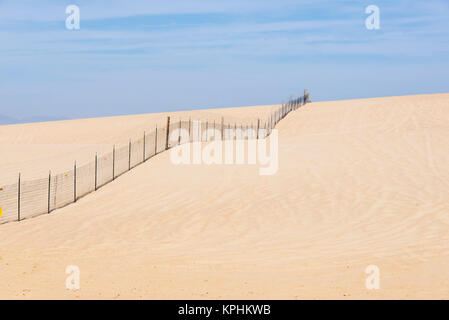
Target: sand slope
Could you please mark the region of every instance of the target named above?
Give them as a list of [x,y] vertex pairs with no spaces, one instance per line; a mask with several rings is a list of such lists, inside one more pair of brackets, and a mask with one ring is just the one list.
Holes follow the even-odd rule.
[[[154,298],[163,299],[192,298],[285,298],[290,299],[313,298],[449,298],[449,132],[449,94],[313,103],[287,116],[279,125],[279,172],[272,176],[258,176],[258,166],[245,165],[235,166],[173,166],[167,153],[161,154],[76,203],[47,215],[0,226],[0,284],[0,298]],[[81,290],[73,292],[65,289],[66,265],[79,265],[81,272]],[[366,290],[364,269],[371,264],[378,265],[381,273],[380,290]]]
[[239,123],[256,124],[258,118],[264,119],[268,118],[271,112],[279,107],[278,105],[218,109],[210,109],[163,113],[145,114],[100,118],[84,119],[0,126],[0,175],[0,186],[17,182],[19,171],[25,180],[39,179],[47,176],[50,169],[53,173],[61,173],[71,169],[75,161],[80,165],[92,162],[97,151],[99,155],[110,153],[114,144],[118,147],[128,144],[129,139],[134,141],[142,138],[144,132],[154,131],[155,127],[161,128],[166,126],[167,115],[171,117],[172,125],[180,120],[187,121],[189,117],[193,120],[206,120],[220,122],[223,116],[225,123]]

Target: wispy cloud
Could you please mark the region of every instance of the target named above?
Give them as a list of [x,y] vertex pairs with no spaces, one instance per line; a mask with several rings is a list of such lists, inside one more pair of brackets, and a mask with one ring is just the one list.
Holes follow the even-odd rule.
[[[275,103],[280,96],[288,95],[299,86],[310,86],[318,99],[343,98],[408,93],[429,87],[435,90],[449,90],[441,75],[449,70],[449,6],[447,1],[432,0],[424,1],[378,1],[381,11],[381,30],[369,31],[364,27],[366,1],[335,1],[325,0],[303,1],[213,1],[187,1],[183,0],[161,1],[73,1],[81,10],[81,31],[69,31],[65,29],[65,8],[71,1],[18,1],[0,0],[0,60],[0,93],[3,99],[2,114],[15,117],[31,110],[47,114],[55,110],[63,116],[76,109],[76,116],[91,116],[100,112],[111,114],[148,111],[159,111],[165,108],[205,105],[239,105],[249,103]],[[205,92],[218,94],[208,99],[209,95],[198,97]],[[399,69],[408,77],[407,81],[402,80]],[[346,76],[344,84],[334,80]],[[182,92],[182,99],[171,93]],[[360,80],[367,75],[371,78],[364,82]],[[132,106],[126,103],[127,99],[134,102]],[[145,109],[151,103],[155,106],[151,109]],[[147,86],[158,89],[148,91]],[[98,107],[102,102],[108,105]],[[95,104],[97,112],[92,111]]]

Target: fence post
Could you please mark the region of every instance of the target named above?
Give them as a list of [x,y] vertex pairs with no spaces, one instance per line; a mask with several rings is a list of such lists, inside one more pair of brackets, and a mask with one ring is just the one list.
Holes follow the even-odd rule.
[[98,159],[97,154],[96,152],[95,159],[95,192],[97,189],[97,183],[98,177],[97,179],[98,167]]
[[113,180],[115,180],[115,143],[113,146],[113,161],[112,170],[113,176]]
[[128,167],[128,171],[130,170],[131,166],[131,140],[130,138],[129,145],[129,149],[128,147],[129,151],[129,156]]
[[156,124],[155,133],[155,156],[157,153],[157,142],[158,144],[157,135],[157,126]]
[[51,186],[51,171],[49,171],[48,187],[48,215],[50,212],[50,202]]
[[224,132],[224,117],[221,117],[221,140],[224,140],[223,134]]
[[182,123],[180,118],[179,125],[179,130],[178,145],[182,144],[181,143],[181,125]]
[[280,115],[279,119],[282,119],[283,115],[284,105],[284,100],[282,100],[282,103]]
[[146,133],[144,130],[143,141],[143,162],[147,161],[146,160],[146,153],[145,155],[146,151],[145,149],[146,147]]
[[215,124],[215,120],[214,119],[213,126],[214,138],[214,142],[216,140],[216,136],[215,132],[216,128]]
[[20,221],[20,206],[21,190],[21,175],[19,172],[18,185],[18,221]]
[[208,140],[208,120],[206,120],[206,143]]
[[191,131],[191,119],[189,116],[189,142],[192,142]]
[[170,120],[170,116],[168,116],[167,119],[166,134],[166,139],[165,150],[167,150],[169,145],[169,136]]
[[74,202],[78,201],[77,200],[76,190],[77,178],[77,169],[76,162],[75,160],[74,169]]
[[258,119],[257,128],[257,139],[259,139],[259,131],[260,123],[260,119]]

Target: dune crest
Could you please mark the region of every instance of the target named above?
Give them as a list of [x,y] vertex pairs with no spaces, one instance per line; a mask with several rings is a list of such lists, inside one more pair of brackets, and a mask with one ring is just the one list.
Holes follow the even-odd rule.
[[[289,115],[279,123],[279,170],[274,176],[259,176],[256,168],[249,165],[230,166],[220,165],[172,165],[168,153],[160,154],[100,190],[53,214],[0,226],[1,251],[0,298],[8,298],[207,299],[400,298],[449,299],[449,154],[449,94],[441,94],[313,103]],[[23,133],[22,138],[45,144],[46,124],[35,124],[39,129],[27,130],[19,126],[1,126],[1,135]],[[65,288],[66,265],[80,266],[81,288],[71,292]],[[380,273],[380,290],[366,289],[366,268],[371,265],[378,266]],[[271,107],[254,108],[246,116],[260,115]],[[98,143],[86,133],[89,138],[76,143]],[[33,136],[32,130],[41,131],[39,140]],[[88,120],[85,126],[97,126],[94,120]]]

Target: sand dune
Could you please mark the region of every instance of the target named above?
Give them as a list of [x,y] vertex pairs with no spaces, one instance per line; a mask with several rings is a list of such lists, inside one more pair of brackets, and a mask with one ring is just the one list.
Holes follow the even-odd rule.
[[[228,299],[379,298],[449,298],[449,114],[449,94],[313,103],[291,113],[279,123],[279,171],[274,176],[260,176],[256,165],[172,165],[166,151],[72,205],[32,219],[0,225],[1,298],[86,298]],[[79,120],[76,126],[55,123],[0,127],[2,150],[9,150],[10,143],[17,144],[17,151],[1,164],[3,178],[8,179],[3,164],[8,163],[10,168],[18,169],[48,166],[39,145],[66,144],[75,129],[84,132],[75,142],[80,153],[91,151],[89,144],[112,144],[123,135],[141,131],[152,115],[128,117],[126,122],[118,118]],[[81,271],[81,290],[70,291],[65,288],[66,265],[78,265]],[[365,267],[376,264],[380,270],[380,290],[366,290]],[[198,111],[219,115],[225,112],[235,117],[257,117],[272,107],[254,107],[244,115],[240,109]],[[36,144],[28,159],[20,148],[21,143]],[[55,167],[73,155],[53,159]]]
[[111,117],[48,122],[0,126],[0,175],[0,186],[17,182],[18,173],[22,173],[22,178],[28,180],[46,177],[49,170],[55,173],[61,173],[73,168],[75,160],[80,165],[93,161],[96,151],[99,155],[111,152],[113,145],[126,145],[130,139],[135,140],[142,138],[144,131],[149,132],[154,130],[156,126],[160,128],[166,126],[167,115],[171,117],[172,124],[182,120],[206,120],[220,122],[223,116],[225,123],[257,123],[258,118],[264,119],[280,105],[268,105],[266,106],[199,110]]

